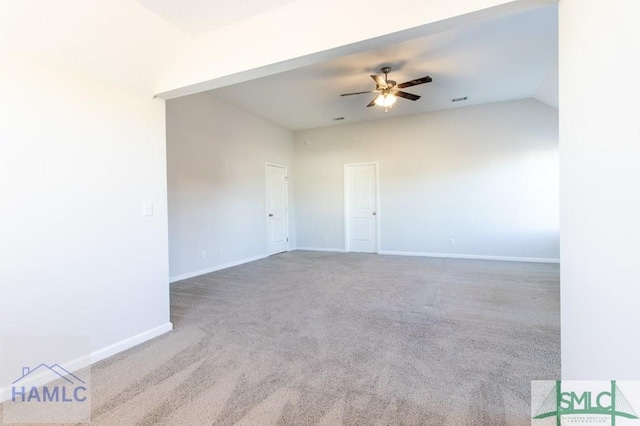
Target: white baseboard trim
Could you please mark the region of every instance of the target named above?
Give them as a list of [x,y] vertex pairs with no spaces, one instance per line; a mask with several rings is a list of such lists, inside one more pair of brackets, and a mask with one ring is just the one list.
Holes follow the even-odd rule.
[[385,255],[410,256],[444,258],[468,259],[487,260],[493,260],[508,261],[521,262],[544,263],[554,263],[559,264],[561,259],[547,258],[521,257],[500,256],[480,255],[463,254],[443,253],[410,252],[388,251],[379,251],[378,254]]
[[[73,360],[64,364],[64,368],[71,372],[76,372],[90,365],[133,347],[159,336],[172,330],[174,326],[169,322],[162,325],[143,332],[97,350],[79,358]],[[25,381],[21,382],[21,386],[28,388],[35,386],[39,387],[48,384],[52,377],[44,372],[41,374],[35,374],[29,377],[25,377]],[[11,385],[4,388],[0,388],[0,403],[7,401],[12,398]]]
[[199,270],[168,278],[170,283],[187,279],[202,275],[213,272],[240,265],[258,260],[263,259],[269,256],[268,254],[265,254],[253,257],[218,265],[212,267]]
[[339,248],[327,248],[307,247],[298,247],[294,250],[309,251],[332,252],[338,252],[342,253],[346,252],[345,249]]
[[154,338],[173,330],[173,326],[171,322],[168,322],[162,325],[130,337],[98,350],[91,352],[91,362],[92,364],[102,360]]

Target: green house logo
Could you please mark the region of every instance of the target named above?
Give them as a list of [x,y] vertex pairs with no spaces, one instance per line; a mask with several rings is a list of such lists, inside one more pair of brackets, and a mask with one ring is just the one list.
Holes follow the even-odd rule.
[[563,390],[561,386],[561,381],[558,380],[539,407],[533,414],[532,419],[542,419],[555,417],[557,426],[561,426],[561,417],[566,416],[572,416],[571,424],[588,424],[593,423],[594,419],[609,417],[611,426],[615,426],[617,417],[629,419],[640,419],[614,380],[610,381],[610,387],[605,389],[572,391],[567,389]]

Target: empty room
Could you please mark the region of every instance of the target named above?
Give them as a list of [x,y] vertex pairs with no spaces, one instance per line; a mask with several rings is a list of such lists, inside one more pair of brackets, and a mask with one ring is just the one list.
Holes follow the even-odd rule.
[[[338,424],[515,425],[578,420],[557,395],[587,378],[610,386],[611,404],[593,415],[634,418],[637,347],[618,349],[638,318],[633,306],[637,279],[638,199],[631,183],[637,181],[637,124],[629,117],[630,100],[619,94],[634,84],[637,68],[621,53],[614,64],[601,59],[630,47],[637,29],[627,24],[638,4],[613,9],[602,2],[534,0],[396,3],[390,15],[369,13],[385,4],[276,0],[249,5],[153,0],[35,2],[6,0],[1,3],[2,49],[7,66],[0,69],[2,94],[2,212],[0,423],[186,424]],[[594,87],[588,68],[617,73],[606,87]]]

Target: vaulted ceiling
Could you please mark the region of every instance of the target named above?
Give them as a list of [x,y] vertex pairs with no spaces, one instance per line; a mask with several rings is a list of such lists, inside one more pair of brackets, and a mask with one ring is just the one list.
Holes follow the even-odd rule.
[[[210,94],[238,107],[256,114],[289,129],[296,130],[378,119],[515,99],[534,98],[557,108],[557,72],[558,38],[557,5],[552,4],[525,11],[482,21],[394,44],[382,41],[367,51],[340,57],[312,65],[212,90]],[[244,1],[227,3],[222,8],[220,2],[153,0],[138,1],[185,31],[195,35],[292,2],[288,0],[266,0],[261,3]],[[375,84],[369,75],[380,74],[381,66],[391,66],[390,78],[399,83],[428,75],[432,77],[433,82],[408,88],[404,90],[422,97],[417,102],[401,99],[387,112],[381,107],[365,107],[376,95],[370,94],[341,97],[342,93],[374,90]],[[466,98],[463,102],[452,102],[452,98]]]

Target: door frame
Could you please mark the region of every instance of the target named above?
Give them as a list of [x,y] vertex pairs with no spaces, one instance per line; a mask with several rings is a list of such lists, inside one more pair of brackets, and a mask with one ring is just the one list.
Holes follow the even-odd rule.
[[349,195],[350,191],[348,186],[350,182],[348,175],[349,169],[351,167],[367,165],[373,165],[375,168],[375,174],[376,220],[375,230],[376,234],[375,249],[375,253],[380,254],[380,248],[381,235],[380,230],[380,195],[379,172],[379,161],[369,161],[371,162],[347,163],[344,164],[344,215],[345,237],[345,252],[351,252],[350,248],[349,237],[351,228],[349,218]]
[[269,171],[268,167],[275,167],[284,169],[285,178],[284,183],[285,201],[285,212],[286,242],[286,252],[290,251],[290,245],[289,214],[289,205],[288,194],[289,190],[288,183],[288,169],[286,165],[276,164],[277,163],[265,162],[265,199],[266,201],[264,210],[266,226],[267,256],[273,255],[270,251],[271,237],[269,226],[269,221],[268,210],[270,198],[269,193],[269,179],[268,175]]

